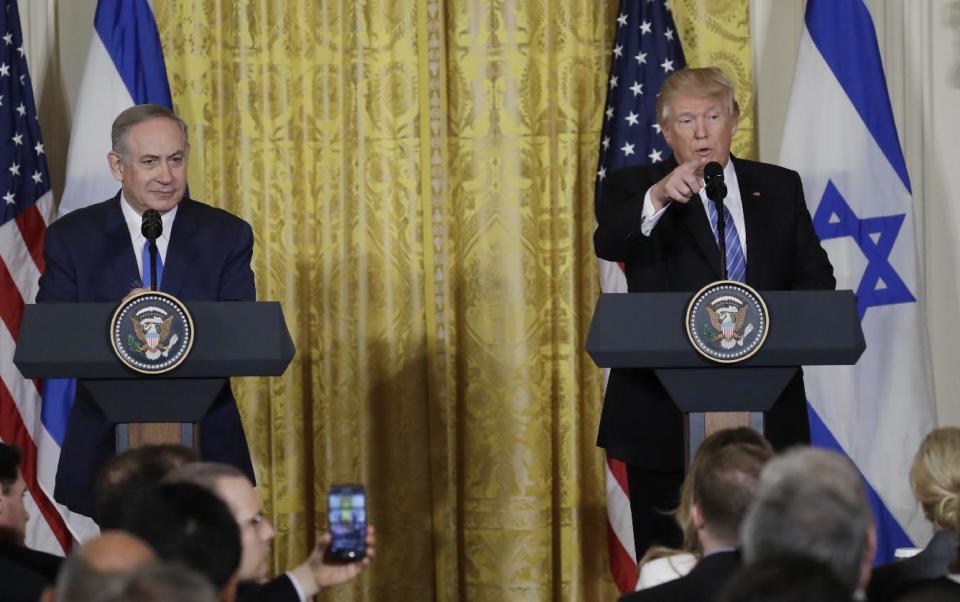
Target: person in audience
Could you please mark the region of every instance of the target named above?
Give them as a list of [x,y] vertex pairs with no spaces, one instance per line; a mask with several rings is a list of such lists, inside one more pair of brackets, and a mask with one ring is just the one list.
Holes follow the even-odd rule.
[[17,448],[0,442],[0,558],[22,567],[42,577],[46,583],[52,584],[62,562],[62,557],[25,547],[26,528],[29,514],[25,506],[26,486],[20,466],[21,462],[21,454]]
[[762,473],[755,501],[747,513],[740,533],[745,563],[751,565],[763,559],[786,554],[805,555],[827,564],[844,585],[849,595],[861,596],[869,580],[872,561],[876,550],[876,535],[865,490],[858,471],[846,458],[827,450],[803,447],[791,449],[767,464]]
[[108,598],[103,602],[216,602],[216,592],[210,583],[196,572],[176,563],[159,562],[133,573],[125,580],[121,589],[117,594]]
[[690,571],[702,555],[702,551],[696,527],[691,519],[691,510],[693,502],[694,476],[702,459],[729,445],[736,444],[755,445],[772,451],[770,444],[764,437],[752,429],[742,427],[718,431],[705,439],[698,448],[692,464],[686,475],[680,491],[680,503],[673,516],[683,533],[683,543],[680,549],[658,546],[651,547],[639,563],[639,572],[636,590],[649,588],[685,575]]
[[190,483],[161,483],[140,492],[125,515],[122,528],[144,540],[162,560],[178,562],[195,570],[209,580],[217,591],[220,602],[234,602],[236,595],[237,573],[240,564],[241,548],[239,527],[229,509],[222,500],[205,489]]
[[834,574],[828,565],[807,556],[792,554],[785,554],[763,559],[751,565],[742,567],[727,583],[720,596],[720,602],[850,602],[851,597],[847,588]]
[[[683,601],[694,600],[705,602],[715,599],[721,587],[740,565],[739,534],[741,523],[753,498],[757,482],[764,466],[774,454],[770,446],[756,443],[731,442],[725,445],[716,445],[708,439],[705,443],[705,453],[699,453],[694,468],[691,519],[696,528],[702,556],[687,576],[621,597],[621,602],[666,601]],[[731,439],[728,433],[716,433],[713,437]]]
[[123,522],[124,513],[129,507],[130,500],[141,490],[160,481],[173,469],[184,464],[199,461],[199,456],[195,450],[179,445],[147,445],[141,447],[130,449],[107,460],[98,474],[94,483],[95,495],[96,520],[101,529],[114,528]]
[[282,600],[299,601],[311,598],[321,589],[349,582],[369,566],[370,559],[375,553],[373,529],[368,527],[367,544],[367,557],[361,561],[349,563],[333,563],[325,560],[325,553],[330,540],[329,534],[324,534],[318,541],[313,551],[303,563],[271,581],[264,582],[267,575],[270,545],[275,533],[271,524],[262,514],[262,505],[252,484],[244,473],[229,465],[201,462],[182,466],[171,472],[167,481],[192,483],[203,487],[221,498],[230,508],[241,531],[242,552],[238,578],[240,585],[238,589],[238,600]]
[[960,427],[943,427],[930,432],[923,440],[914,458],[910,473],[910,483],[914,496],[934,530],[934,535],[925,548],[915,556],[880,566],[874,569],[868,593],[870,600],[880,602],[892,599],[911,582],[938,578],[947,575],[950,562],[957,553],[958,541],[957,532],[960,527]]
[[59,602],[99,602],[120,591],[125,577],[135,571],[156,562],[156,554],[144,541],[127,532],[117,531],[106,531],[99,536],[90,540],[66,559],[56,581],[56,589],[46,594],[44,599]]

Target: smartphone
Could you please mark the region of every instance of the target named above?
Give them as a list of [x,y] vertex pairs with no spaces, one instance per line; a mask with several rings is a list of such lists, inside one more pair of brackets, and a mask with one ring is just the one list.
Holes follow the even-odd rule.
[[328,519],[331,541],[327,554],[331,560],[341,562],[351,562],[363,559],[366,555],[366,498],[363,484],[341,484],[331,486],[328,493]]

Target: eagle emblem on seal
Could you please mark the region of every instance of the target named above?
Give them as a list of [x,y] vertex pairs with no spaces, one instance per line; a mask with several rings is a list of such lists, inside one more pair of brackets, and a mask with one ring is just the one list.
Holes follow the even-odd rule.
[[144,354],[147,359],[152,360],[167,356],[170,350],[178,341],[177,335],[170,336],[173,319],[172,315],[162,319],[157,316],[151,316],[138,320],[135,316],[130,316],[135,336],[141,342],[136,351]]
[[[737,345],[743,346],[743,339],[751,333],[754,325],[750,324],[745,326],[748,308],[746,304],[738,305],[734,303],[717,303],[715,307],[707,305],[705,309],[709,317],[709,321],[713,331],[711,339],[725,349],[731,349]],[[723,298],[717,301],[724,301]]]

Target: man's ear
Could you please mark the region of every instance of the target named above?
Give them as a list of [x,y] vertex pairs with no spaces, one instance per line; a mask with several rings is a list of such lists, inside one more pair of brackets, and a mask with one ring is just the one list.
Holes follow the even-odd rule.
[[705,523],[703,517],[699,504],[695,503],[691,507],[691,520],[693,524],[697,530],[701,530],[705,527]]
[[107,158],[110,169],[113,176],[118,182],[122,182],[123,178],[123,170],[124,168],[122,160],[119,154],[116,151],[112,150],[108,152]]

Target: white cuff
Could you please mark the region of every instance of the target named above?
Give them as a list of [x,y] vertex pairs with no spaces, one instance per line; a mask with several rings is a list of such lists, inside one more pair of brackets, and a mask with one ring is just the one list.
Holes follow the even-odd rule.
[[285,574],[290,580],[301,602],[307,602],[306,596],[304,592],[303,588],[297,579],[294,575],[292,571],[287,571]]
[[641,217],[641,232],[644,236],[649,237],[654,227],[669,205],[669,203],[665,204],[659,211],[656,211],[652,201],[650,188],[645,193]]

